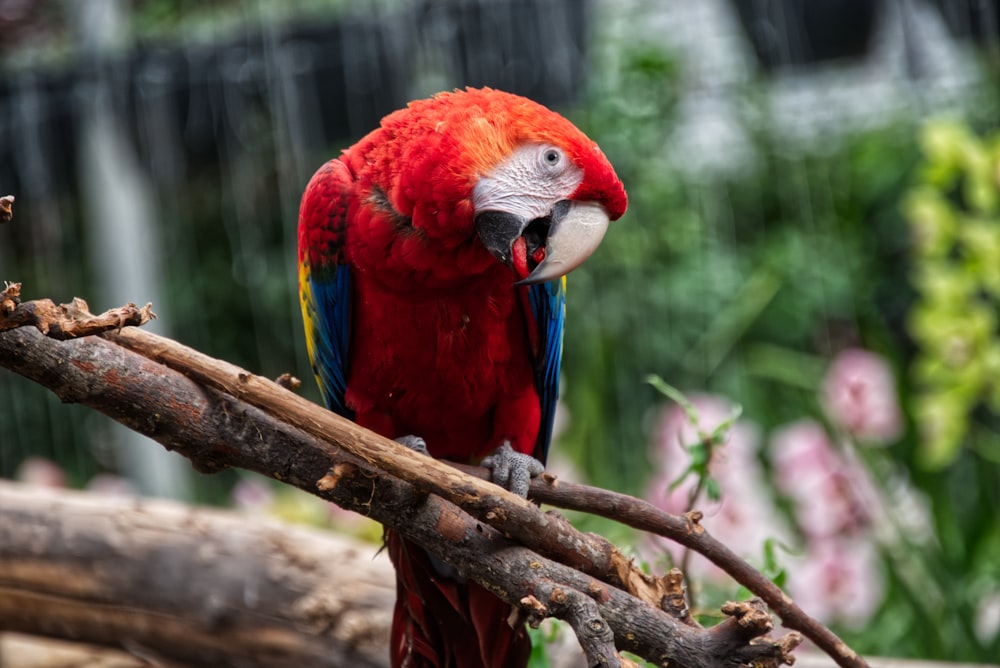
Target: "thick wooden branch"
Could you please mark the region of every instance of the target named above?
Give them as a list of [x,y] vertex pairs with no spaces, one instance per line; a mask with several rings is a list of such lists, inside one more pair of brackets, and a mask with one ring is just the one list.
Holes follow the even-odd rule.
[[164,501],[107,499],[81,493],[46,490],[0,482],[0,630],[52,636],[95,644],[122,647],[139,656],[187,666],[367,666],[383,668],[388,663],[385,649],[395,589],[392,567],[384,557],[374,558],[375,548],[329,534],[206,509],[196,509]]
[[[659,662],[669,657],[676,665],[709,665],[722,656],[782,661],[793,642],[749,644],[749,640],[766,632],[769,626],[744,609],[733,609],[743,633],[726,633],[726,623],[708,631],[681,625],[654,606],[662,604],[657,584],[638,579],[640,596],[655,603],[650,607],[608,583],[636,589],[634,569],[603,542],[575,532],[568,524],[495,487],[462,474],[432,459],[414,460],[414,454],[308,403],[263,379],[143,332],[128,330],[102,338],[62,343],[42,338],[27,328],[0,334],[0,363],[46,385],[65,400],[85,403],[177,450],[205,469],[236,465],[279,478],[373,517],[419,543],[521,609],[529,618],[539,611],[568,619],[585,639],[579,605],[564,605],[564,600],[592,599],[619,645]],[[442,499],[420,493],[399,478],[457,502],[497,530],[487,529]],[[206,388],[153,362],[152,358],[182,369]],[[549,560],[509,541],[507,535],[546,554]],[[128,354],[110,340],[143,352],[143,356]],[[477,545],[469,554],[459,546]]]
[[465,475],[447,463],[429,458],[415,461],[413,452],[329,411],[318,411],[315,404],[282,388],[276,383],[148,332],[131,328],[106,337],[112,341],[183,373],[199,383],[238,398],[318,438],[330,441],[347,452],[391,475],[455,503],[474,516],[544,554],[597,577],[612,577],[623,571],[635,571],[629,579],[642,588],[632,592],[655,605],[664,594],[608,542],[595,535],[581,533],[561,517],[544,513],[533,503],[489,482]]
[[[76,668],[85,666],[89,668],[149,668],[150,664],[118,650],[36,636],[0,632],[0,665],[22,668]],[[992,665],[959,663],[940,661],[871,658],[871,668],[998,668]],[[798,656],[795,664],[796,668],[832,668],[836,665],[828,658],[819,654],[803,654]],[[557,651],[557,656],[551,664],[557,668],[578,668],[580,664],[576,652],[559,650],[563,648],[571,650],[563,644]],[[157,668],[175,668],[161,661]],[[547,648],[551,651],[556,647],[551,645]]]

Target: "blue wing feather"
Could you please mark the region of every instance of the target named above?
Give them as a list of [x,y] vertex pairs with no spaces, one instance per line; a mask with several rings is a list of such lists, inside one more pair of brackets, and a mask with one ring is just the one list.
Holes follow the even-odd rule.
[[351,288],[350,271],[346,265],[339,265],[336,270],[321,278],[310,274],[307,281],[315,309],[310,315],[307,326],[312,343],[311,360],[323,397],[328,408],[345,417],[353,419],[353,412],[345,406],[346,381],[350,340]]
[[351,273],[343,258],[344,233],[353,185],[353,176],[345,163],[339,160],[330,160],[318,169],[304,192],[300,207],[299,226],[299,273],[300,299],[310,361],[327,407],[345,417],[353,419],[353,413],[345,404],[346,380],[349,369],[349,356],[351,312]]
[[530,286],[528,303],[537,333],[534,363],[537,390],[541,404],[541,420],[534,455],[540,461],[545,462],[551,442],[556,405],[559,391],[559,379],[563,339],[563,326],[565,314],[565,277],[557,280]]

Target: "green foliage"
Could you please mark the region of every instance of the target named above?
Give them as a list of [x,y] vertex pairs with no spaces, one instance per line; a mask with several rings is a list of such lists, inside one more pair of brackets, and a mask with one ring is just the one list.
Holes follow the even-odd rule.
[[916,388],[914,417],[920,432],[921,464],[939,469],[953,462],[972,431],[979,432],[977,440],[993,440],[990,449],[997,453],[995,428],[974,418],[976,409],[985,408],[995,416],[1000,410],[1000,336],[996,328],[1000,296],[1000,132],[980,140],[963,123],[941,120],[926,125],[920,138],[924,159],[917,184],[904,196],[903,209],[911,228],[913,264],[911,278],[918,294],[907,325],[919,348],[912,367]]
[[[973,661],[989,660],[1000,654],[1000,632],[978,627],[990,605],[1000,605],[1000,433],[996,321],[1000,265],[996,134],[977,140],[980,131],[996,129],[996,99],[982,100],[971,117],[977,132],[956,124],[932,124],[921,134],[915,117],[902,117],[813,146],[791,146],[783,128],[769,125],[765,94],[749,89],[739,103],[755,157],[745,171],[692,176],[668,155],[681,68],[648,44],[625,44],[595,74],[594,91],[572,118],[601,144],[625,182],[631,200],[628,215],[612,225],[600,250],[570,277],[564,369],[564,398],[571,420],[557,448],[572,455],[593,483],[641,494],[652,470],[648,448],[664,397],[642,382],[655,369],[675,389],[720,393],[739,402],[764,433],[806,416],[825,421],[817,402],[818,386],[830,358],[845,347],[858,346],[881,353],[895,367],[909,431],[898,443],[865,457],[876,482],[890,494],[899,478],[907,480],[930,515],[919,531],[899,523],[879,547],[886,594],[877,616],[863,629],[838,629],[855,648],[866,653]],[[781,550],[765,545],[762,561],[770,577],[784,579]]]
[[[245,0],[214,0],[210,2],[192,2],[184,0],[132,0],[130,19],[135,36],[141,39],[175,40],[179,37],[210,40],[221,32],[241,28],[248,23],[255,22],[262,24],[314,15],[326,17],[352,9],[352,3],[347,0],[259,0],[250,3]],[[354,3],[353,9],[370,12],[385,8],[394,8],[404,4],[403,0],[366,0],[360,3]]]
[[532,649],[528,664],[528,668],[550,668],[551,662],[548,656],[547,647],[555,643],[558,639],[559,635],[565,631],[561,624],[553,620],[538,628],[528,628],[528,634],[531,640],[532,645]]
[[690,494],[688,509],[693,508],[700,494],[704,492],[710,501],[719,501],[722,493],[718,481],[711,473],[710,466],[714,450],[724,444],[733,425],[742,413],[742,408],[737,404],[728,416],[708,433],[701,428],[697,408],[685,395],[655,374],[647,376],[646,381],[663,395],[678,404],[684,412],[687,422],[695,431],[697,438],[695,442],[681,445],[690,457],[688,465],[675,480],[670,483],[670,491],[675,489],[691,476],[697,481]]
[[670,153],[679,69],[668,56],[652,57],[648,44],[624,46],[613,72],[597,71],[594,94],[573,118],[602,145],[624,181],[630,197],[629,213],[612,227],[598,252],[570,277],[565,355],[565,397],[572,419],[559,447],[571,451],[595,483],[633,492],[641,490],[650,470],[645,452],[651,418],[662,400],[643,386],[644,377],[654,369],[676,388],[722,393],[735,399],[767,429],[815,411],[814,392],[823,357],[862,339],[878,343],[898,338],[908,298],[899,278],[906,229],[896,205],[916,156],[906,125],[850,134],[822,151],[790,151],[781,129],[766,126],[759,113],[746,113],[755,160],[745,172],[696,176],[682,170]]
[[[762,560],[758,567],[761,573],[779,587],[784,588],[788,577],[782,554],[794,554],[794,550],[777,539],[771,538],[765,540],[762,550]],[[735,598],[739,600],[745,600],[755,596],[747,587],[740,586]]]

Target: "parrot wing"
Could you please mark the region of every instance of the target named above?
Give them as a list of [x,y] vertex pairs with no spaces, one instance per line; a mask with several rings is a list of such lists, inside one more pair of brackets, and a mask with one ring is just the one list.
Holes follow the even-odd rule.
[[544,464],[551,441],[558,393],[560,367],[562,353],[566,279],[562,277],[556,280],[529,286],[528,291],[527,308],[529,315],[530,336],[532,344],[536,383],[541,409],[541,422],[533,456]]
[[351,276],[343,255],[344,233],[353,186],[353,178],[347,165],[339,160],[331,160],[318,170],[305,190],[300,209],[300,226],[299,289],[309,358],[327,407],[342,416],[353,419],[353,413],[345,404],[346,383],[350,340],[351,298]]

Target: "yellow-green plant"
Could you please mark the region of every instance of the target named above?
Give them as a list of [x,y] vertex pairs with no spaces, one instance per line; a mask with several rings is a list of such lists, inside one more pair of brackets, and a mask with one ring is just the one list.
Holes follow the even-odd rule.
[[905,197],[902,205],[912,233],[912,281],[918,297],[909,315],[908,328],[919,349],[912,368],[915,390],[912,414],[919,430],[921,463],[930,468],[940,468],[952,462],[966,442],[981,451],[1000,453],[1000,435],[974,420],[975,412],[983,408],[1000,415],[1000,337],[997,318],[1000,311],[1000,132],[980,139],[962,123],[937,119],[926,124],[920,138],[924,161],[918,182]]

